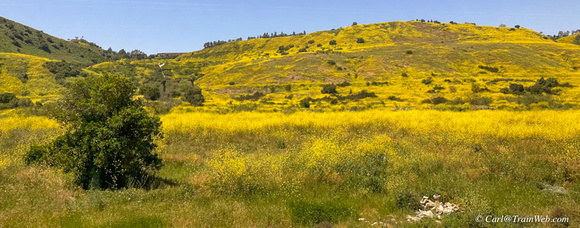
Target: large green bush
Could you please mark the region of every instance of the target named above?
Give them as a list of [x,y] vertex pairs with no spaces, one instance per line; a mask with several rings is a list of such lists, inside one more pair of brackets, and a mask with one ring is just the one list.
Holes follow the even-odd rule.
[[58,108],[52,115],[66,128],[66,132],[47,145],[39,145],[31,147],[25,158],[27,164],[42,164],[62,168],[65,172],[74,174],[76,183],[86,189],[117,189],[130,186],[135,187],[147,186],[153,179],[153,173],[162,166],[161,160],[153,150],[157,147],[154,139],[161,137],[160,122],[159,118],[149,116],[143,107],[140,101],[133,99],[134,89],[132,82],[125,77],[104,75],[106,76],[94,76],[77,81],[58,103]]
[[182,100],[189,102],[191,105],[198,106],[202,106],[205,101],[205,98],[203,97],[201,88],[200,88],[196,86],[194,87],[192,87],[185,90],[182,95]]

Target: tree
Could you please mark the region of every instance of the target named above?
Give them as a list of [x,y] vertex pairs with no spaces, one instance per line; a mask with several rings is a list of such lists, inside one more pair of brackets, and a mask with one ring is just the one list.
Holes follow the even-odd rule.
[[353,26],[358,25],[358,23],[357,22],[353,22],[352,25]]
[[144,95],[145,99],[152,100],[156,100],[160,98],[161,97],[160,86],[156,83],[147,83],[149,84],[144,84],[140,89],[141,94]]
[[162,164],[161,160],[153,150],[157,147],[154,140],[161,137],[160,122],[159,118],[149,116],[140,101],[133,99],[135,89],[132,82],[125,77],[104,75],[105,76],[92,76],[75,82],[58,103],[58,108],[51,115],[64,126],[67,131],[47,145],[38,146],[32,146],[26,155],[25,160],[29,165],[36,164],[42,164],[62,168],[64,172],[72,173],[75,178],[75,183],[86,189],[117,189],[127,187],[146,187],[154,178],[155,171],[161,168]]
[[182,95],[182,100],[189,102],[191,105],[198,106],[202,106],[205,101],[205,98],[203,97],[201,88],[194,86],[195,87],[191,87],[184,91]]

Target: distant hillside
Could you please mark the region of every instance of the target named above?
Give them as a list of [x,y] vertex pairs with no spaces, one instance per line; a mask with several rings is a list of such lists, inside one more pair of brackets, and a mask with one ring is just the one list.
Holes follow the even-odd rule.
[[[47,96],[59,96],[64,89],[64,77],[58,77],[56,67],[46,67],[49,66],[56,66],[59,62],[40,57],[21,54],[7,53],[0,53],[0,93],[12,93],[18,96],[37,98]],[[50,69],[51,69],[56,73],[52,73]]]
[[580,33],[576,33],[576,34],[568,36],[563,37],[557,40],[560,43],[569,43],[573,44],[580,45]]
[[94,43],[90,43],[85,40],[77,39],[69,41],[49,35],[43,32],[4,18],[0,17],[0,53],[17,53],[47,58],[57,60],[64,60],[70,62],[76,62],[84,64],[94,64],[109,60],[115,54],[111,51],[105,51]]

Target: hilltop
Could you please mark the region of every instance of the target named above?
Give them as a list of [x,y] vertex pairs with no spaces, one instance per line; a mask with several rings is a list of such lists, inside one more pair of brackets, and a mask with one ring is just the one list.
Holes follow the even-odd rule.
[[52,36],[41,31],[4,18],[0,17],[0,52],[9,53],[14,53],[30,55],[56,60],[81,63],[86,65],[90,65],[110,60],[114,53],[110,51],[106,51],[97,45],[82,39],[76,38],[69,41],[56,37]]

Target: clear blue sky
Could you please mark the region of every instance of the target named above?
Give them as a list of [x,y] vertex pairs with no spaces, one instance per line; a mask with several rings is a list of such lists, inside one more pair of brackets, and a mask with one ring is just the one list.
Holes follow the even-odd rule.
[[571,30],[580,29],[580,0],[518,0],[514,1],[502,0],[463,1],[459,0],[444,1],[418,0],[411,1],[337,0],[332,1],[302,0],[241,1],[227,0],[99,0],[0,0],[0,16],[13,20],[65,39],[80,36],[105,48],[111,47],[117,51],[122,48],[128,51],[138,49],[150,54],[160,52],[188,52],[201,49],[206,41],[234,39],[240,37],[256,36],[265,32],[311,32],[349,26],[355,21],[361,24],[420,19],[431,19],[443,22],[472,22],[481,25],[497,26],[502,23],[511,26],[518,25],[548,34],[555,34],[560,30]]

